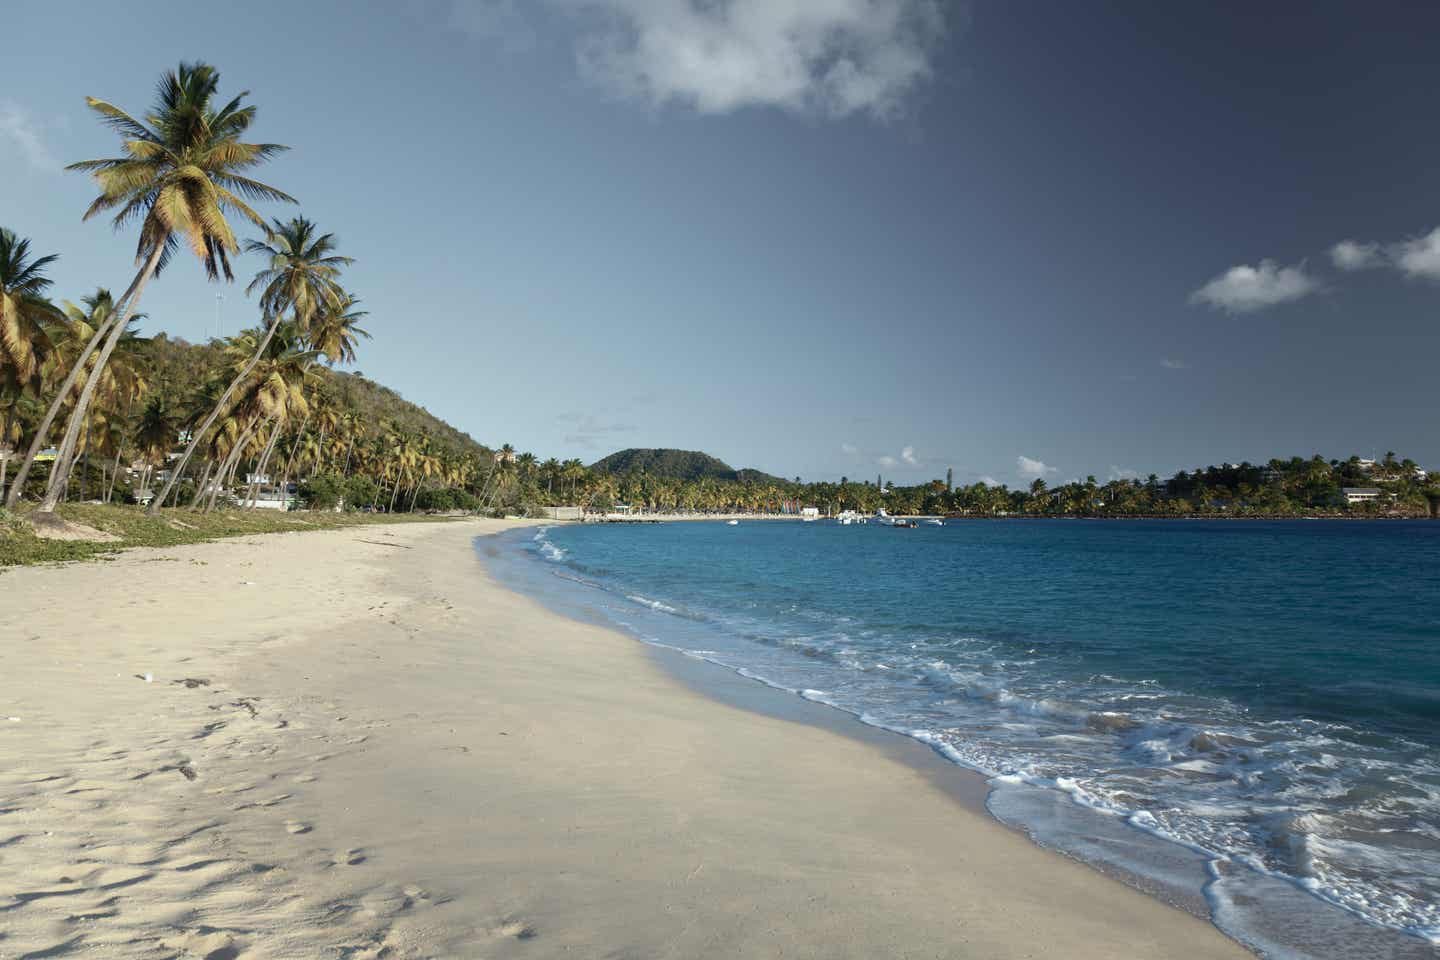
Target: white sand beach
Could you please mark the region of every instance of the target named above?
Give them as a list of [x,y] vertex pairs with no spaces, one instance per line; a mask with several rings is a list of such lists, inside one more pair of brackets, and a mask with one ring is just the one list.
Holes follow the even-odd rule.
[[0,572],[0,957],[368,958],[655,957],[1214,958],[1250,956],[1207,923],[1038,846],[963,803],[919,766],[823,725],[788,721],[705,697],[660,668],[652,654],[628,636],[562,618],[492,583],[475,553],[474,538],[506,528],[503,521],[464,521],[287,534],[119,554],[111,561]]

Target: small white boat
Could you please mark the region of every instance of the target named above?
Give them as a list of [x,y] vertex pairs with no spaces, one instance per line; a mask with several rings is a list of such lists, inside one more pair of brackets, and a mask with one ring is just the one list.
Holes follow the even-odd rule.
[[739,521],[735,519],[730,519],[732,520],[727,521],[727,525],[733,525],[731,526],[738,525]]
[[923,522],[927,525],[936,526],[942,526],[944,525],[942,520],[938,518],[928,518]]

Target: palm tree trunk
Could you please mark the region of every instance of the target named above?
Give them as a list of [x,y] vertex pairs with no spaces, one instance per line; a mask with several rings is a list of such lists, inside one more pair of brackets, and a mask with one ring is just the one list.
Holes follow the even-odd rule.
[[181,482],[183,478],[182,472],[177,469],[173,475],[175,483],[169,485],[174,487],[174,492],[171,498],[171,508],[177,507],[181,491]]
[[221,491],[228,488],[233,481],[233,476],[245,449],[259,424],[252,424],[242,431],[231,451],[226,456],[216,474],[217,481],[203,510],[204,514],[213,510]]
[[[283,423],[277,418],[276,422],[265,450],[263,451],[261,460],[257,466],[257,476],[264,477],[268,475],[274,453],[278,446],[283,434]],[[258,494],[263,482],[257,482],[251,504],[252,509],[258,505]]]
[[84,449],[79,486],[79,502],[85,502],[86,483],[90,461],[90,447],[91,425],[87,419],[84,438]]
[[325,443],[328,432],[326,426],[322,424],[317,450],[317,457],[313,476],[323,473],[325,453]]
[[282,494],[288,493],[289,477],[297,454],[310,418],[311,413],[307,412],[303,420],[294,442],[282,476]]
[[275,417],[273,426],[259,457],[255,461],[253,479],[249,486],[243,506],[250,508],[254,507],[265,463],[268,462],[269,454],[277,440],[281,428],[279,420]]
[[[116,313],[112,311],[111,318],[96,329],[66,376],[37,428],[30,447],[21,463],[14,483],[5,501],[6,508],[13,510],[17,505],[21,491],[39,452],[43,447],[52,425],[73,389],[89,358],[116,321]],[[139,281],[138,275],[115,309],[120,309],[135,291]]]
[[8,452],[0,457],[0,495],[4,492],[10,456]]
[[[266,332],[253,355],[241,372],[232,380],[203,423],[193,434],[177,466],[176,471],[162,492],[162,498],[169,494],[175,476],[187,466],[195,450],[204,436],[224,409],[232,396],[243,380],[248,377],[267,349],[281,321],[281,317],[277,315],[271,319]],[[158,513],[158,507],[154,507],[150,514]]]
[[395,482],[392,488],[392,491],[387,512],[392,513],[394,512],[394,506],[400,483],[400,475],[398,471]]
[[[195,502],[202,496],[211,473],[214,466],[214,462],[213,458],[207,458],[202,473],[199,483],[197,484]],[[175,497],[177,506],[179,493],[178,488]]]
[[86,421],[91,404],[109,358],[130,320],[149,280],[153,277],[165,248],[165,243],[157,242],[132,286],[133,294],[129,296],[118,321],[114,323],[106,337],[95,364],[70,415],[66,430],[60,445],[45,496],[36,511],[38,515],[52,514],[60,496],[65,492],[72,466],[80,428]]
[[122,456],[123,450],[117,443],[117,451],[110,472],[110,476],[104,496],[104,501],[107,505],[113,500],[113,488],[118,479],[118,470]]

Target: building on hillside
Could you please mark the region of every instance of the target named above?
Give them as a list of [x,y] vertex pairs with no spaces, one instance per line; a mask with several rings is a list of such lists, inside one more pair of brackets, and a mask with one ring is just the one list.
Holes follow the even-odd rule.
[[1342,489],[1342,494],[1347,504],[1352,505],[1375,501],[1380,498],[1381,492],[1378,488],[1368,487],[1346,487]]

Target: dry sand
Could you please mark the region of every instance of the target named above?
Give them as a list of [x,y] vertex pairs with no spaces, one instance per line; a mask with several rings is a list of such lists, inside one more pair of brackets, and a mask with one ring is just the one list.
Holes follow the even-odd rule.
[[701,696],[660,668],[642,645],[612,631],[563,619],[491,583],[473,552],[472,539],[506,524],[479,521],[277,535],[166,550],[133,550],[110,562],[4,571],[0,584],[0,957],[505,958],[513,957],[1196,958],[1249,956],[1206,923],[1043,849],[960,803],[919,766],[823,725],[789,722]]

